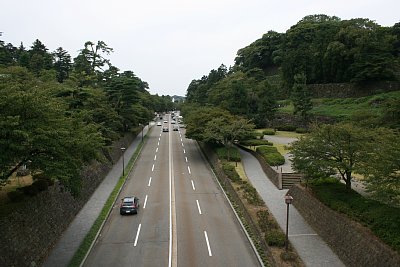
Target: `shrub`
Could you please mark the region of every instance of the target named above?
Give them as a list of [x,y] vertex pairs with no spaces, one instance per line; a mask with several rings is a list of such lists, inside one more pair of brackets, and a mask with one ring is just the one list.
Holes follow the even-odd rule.
[[256,148],[256,152],[260,154],[261,154],[268,164],[272,166],[283,165],[285,162],[285,158],[280,154],[276,148],[277,147],[265,146],[260,146]]
[[223,163],[222,166],[222,168],[225,174],[231,181],[235,182],[239,182],[241,180],[239,175],[236,170],[235,167],[228,163]]
[[229,150],[229,154],[228,152],[228,148],[226,147],[214,147],[214,149],[219,159],[223,159],[231,161],[240,162],[241,160],[239,150],[236,148],[238,147],[230,147]]
[[7,193],[7,195],[11,202],[17,202],[22,201],[24,197],[24,193],[21,191],[17,190],[15,191],[11,191]]
[[261,206],[265,204],[264,202],[258,194],[258,193],[254,187],[251,184],[247,183],[245,185],[244,183],[241,187],[244,191],[244,196],[248,201],[250,204],[254,205]]
[[305,128],[296,128],[295,131],[297,133],[303,134],[304,133],[308,133],[308,130]]
[[294,131],[296,130],[296,126],[292,125],[281,125],[276,127],[278,131]]
[[47,181],[45,180],[37,180],[32,183],[32,186],[36,187],[38,190],[39,191],[43,191],[47,190],[47,189],[49,185]]
[[20,190],[24,193],[24,194],[29,196],[33,196],[37,195],[39,191],[37,187],[32,185],[28,185],[30,186],[27,186],[23,187],[17,189]]
[[261,139],[248,139],[250,140],[246,140],[240,141],[240,144],[244,146],[256,146],[265,145],[272,146],[273,144],[267,140]]
[[285,245],[285,234],[281,231],[277,229],[274,229],[265,234],[265,240],[269,246],[282,247]]
[[263,131],[263,134],[266,135],[275,135],[276,133],[274,129],[267,129]]
[[297,257],[296,253],[289,251],[283,251],[280,255],[280,256],[282,260],[287,262],[288,261],[296,261]]

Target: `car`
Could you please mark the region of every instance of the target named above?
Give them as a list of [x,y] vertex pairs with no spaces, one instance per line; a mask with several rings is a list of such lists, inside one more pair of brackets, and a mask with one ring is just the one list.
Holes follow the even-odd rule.
[[178,131],[179,130],[179,126],[178,125],[174,125],[173,127],[173,131]]
[[171,124],[175,124],[177,122],[175,120],[171,120]]
[[164,126],[162,130],[164,132],[169,132],[169,128],[166,126]]
[[130,197],[125,197],[122,199],[121,200],[120,209],[120,213],[121,215],[128,214],[136,214],[138,213],[139,205],[139,200],[137,197],[133,196],[128,196]]
[[166,120],[164,120],[164,123],[168,123],[168,121]]
[[161,126],[162,125],[161,122],[157,122],[157,126]]

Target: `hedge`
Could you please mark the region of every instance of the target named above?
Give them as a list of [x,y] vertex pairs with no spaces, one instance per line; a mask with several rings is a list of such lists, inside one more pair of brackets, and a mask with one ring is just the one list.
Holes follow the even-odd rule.
[[282,165],[285,163],[285,159],[278,151],[276,147],[270,146],[259,146],[256,148],[256,152],[263,156],[263,157],[269,165],[274,166]]
[[272,146],[273,144],[267,140],[261,139],[248,139],[250,140],[246,140],[240,141],[240,144],[244,146],[256,146],[265,145]]

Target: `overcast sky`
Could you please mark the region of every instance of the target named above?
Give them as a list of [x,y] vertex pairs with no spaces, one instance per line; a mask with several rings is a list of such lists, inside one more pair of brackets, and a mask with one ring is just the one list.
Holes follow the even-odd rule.
[[400,0],[337,0],[333,1],[313,0],[282,0],[278,1],[258,0],[111,0],[15,0],[11,1],[3,0],[0,6],[0,31],[3,35],[0,39],[17,47],[22,41],[27,48],[38,38],[51,52],[61,46],[74,58],[86,41],[103,41],[115,51],[110,57],[111,63],[122,71],[131,70],[140,78],[149,83],[150,93],[162,95],[185,95],[189,83],[194,79],[198,79],[223,64],[227,66],[233,65],[236,52],[254,41],[270,30],[284,32],[307,15],[324,14],[344,19],[359,18],[368,18],[383,26],[391,26],[400,21]]

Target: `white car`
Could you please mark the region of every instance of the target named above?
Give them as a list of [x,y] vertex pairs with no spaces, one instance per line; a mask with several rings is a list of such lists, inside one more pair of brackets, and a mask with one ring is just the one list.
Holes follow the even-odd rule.
[[161,126],[162,125],[161,122],[157,122],[157,126]]

